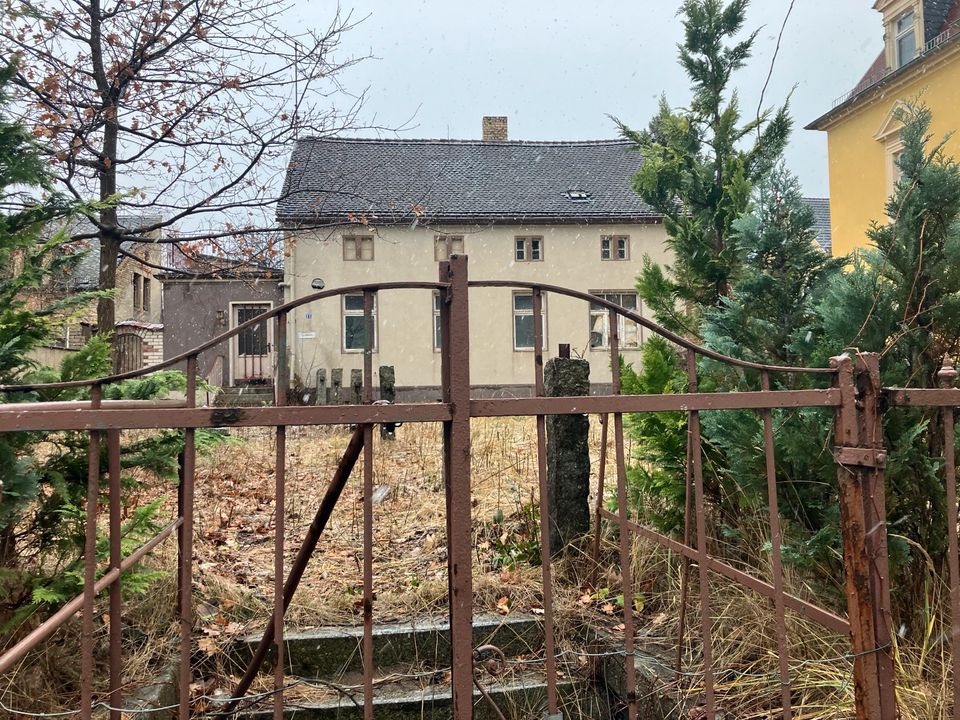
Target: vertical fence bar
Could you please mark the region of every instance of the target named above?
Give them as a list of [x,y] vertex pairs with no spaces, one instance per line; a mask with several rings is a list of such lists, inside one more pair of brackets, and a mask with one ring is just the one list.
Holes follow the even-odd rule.
[[[368,423],[363,426],[364,445],[363,450],[363,615],[364,631],[362,648],[364,681],[364,719],[369,720],[373,719],[373,676],[374,672],[372,607],[373,599],[373,426]],[[375,329],[373,317],[374,294],[369,290],[364,290],[364,314],[363,403],[368,404],[373,402],[372,387],[372,359]]]
[[[120,575],[110,586],[109,609],[109,665],[110,687],[109,700],[111,720],[120,720],[121,714],[119,709],[122,705],[122,638],[121,631],[122,603],[121,580]],[[122,559],[121,536],[121,450],[119,430],[110,430],[107,434],[109,486],[109,541],[110,567],[119,569]]]
[[[772,411],[768,408],[763,410],[764,441],[768,502],[773,582],[775,593],[774,599],[776,622],[776,631],[781,691],[782,717],[786,720],[792,720],[791,691],[789,669],[789,644],[787,639],[784,594],[784,583],[782,565],[782,545],[780,525],[772,417]],[[770,392],[769,372],[765,370],[761,374],[761,391]]]
[[[632,537],[628,524],[629,519],[623,422],[622,413],[617,412],[613,414],[618,500],[620,557],[624,614],[626,692],[628,720],[636,720],[638,711],[635,648],[633,580],[632,573]],[[619,345],[619,314],[611,308],[608,313],[612,394],[619,395],[621,391]]]
[[[96,566],[97,514],[99,490],[101,433],[91,430],[89,442],[88,477],[85,524],[84,565],[84,576],[81,637],[81,720],[90,720],[92,716],[92,706],[94,675],[93,643]],[[100,385],[94,385],[91,389],[91,408],[99,408],[102,396],[102,389]]]
[[[689,559],[685,554],[681,559],[680,600],[675,668],[679,683],[682,677],[683,657],[685,647],[686,627],[686,618],[688,606],[689,585],[691,564]],[[684,519],[683,542],[685,546],[691,547],[692,525],[691,521],[693,496],[692,467],[692,435],[688,426],[687,436],[684,499]]]
[[[546,672],[548,716],[552,718],[557,716],[557,680],[553,604],[553,591],[551,537],[549,498],[547,475],[545,416],[539,413],[536,417],[537,437],[537,457],[538,463],[540,524],[541,544],[540,548],[543,594],[545,668]],[[543,371],[543,315],[542,311],[543,299],[541,290],[534,287],[533,294],[534,364],[535,368],[535,395],[541,397],[545,394]]]
[[594,521],[593,556],[593,566],[590,585],[595,589],[597,585],[600,562],[601,528],[603,503],[605,488],[605,480],[609,417],[607,413],[603,413],[600,417],[601,427],[600,452],[599,457],[597,494],[595,506]]
[[[286,425],[277,425],[276,430],[275,488],[275,542],[274,565],[274,595],[273,618],[275,654],[273,712],[274,720],[282,720],[284,708],[285,653],[284,638],[284,621],[285,607],[284,586],[285,566],[284,561],[285,539],[285,511]],[[289,362],[287,336],[287,312],[279,312],[276,318],[277,369],[275,383],[275,406],[281,407],[287,404]]]
[[[191,663],[192,635],[193,516],[196,448],[195,443],[195,430],[187,427],[184,431],[183,466],[183,475],[181,499],[182,527],[179,567],[180,652],[179,677],[179,720],[190,720],[190,687],[192,678]],[[196,406],[196,395],[197,357],[193,355],[187,359],[186,402],[188,409]]]
[[[708,556],[707,542],[705,497],[703,477],[702,448],[699,411],[689,411],[689,428],[691,443],[690,465],[692,466],[695,492],[694,504],[696,519],[698,575],[701,612],[702,651],[704,670],[704,684],[705,706],[707,720],[714,720],[716,713],[713,662],[712,631],[712,621],[710,609],[709,574],[706,561]],[[687,354],[688,393],[698,393],[697,363],[696,353],[691,350]]]
[[[948,406],[943,408],[945,477],[945,484],[947,511],[946,515],[948,536],[948,562],[950,587],[952,668],[953,716],[954,720],[960,720],[960,548],[958,548],[958,516],[956,482],[954,408]],[[949,358],[945,358],[942,368],[937,374],[942,388],[954,388],[958,373],[951,363]]]
[[439,273],[440,281],[450,283],[446,300],[441,306],[443,400],[450,406],[451,420],[444,423],[444,469],[447,517],[449,608],[450,613],[452,713],[453,720],[473,720],[472,571],[472,533],[470,439],[470,386],[468,272],[467,256],[454,254],[449,261],[440,263]]

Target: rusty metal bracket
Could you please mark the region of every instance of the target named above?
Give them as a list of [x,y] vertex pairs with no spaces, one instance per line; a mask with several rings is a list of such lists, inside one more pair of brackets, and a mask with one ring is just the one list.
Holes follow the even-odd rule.
[[842,446],[837,446],[834,450],[834,457],[837,463],[846,467],[863,467],[881,469],[886,467],[887,459],[887,454],[885,450],[879,450],[871,448],[866,448]]

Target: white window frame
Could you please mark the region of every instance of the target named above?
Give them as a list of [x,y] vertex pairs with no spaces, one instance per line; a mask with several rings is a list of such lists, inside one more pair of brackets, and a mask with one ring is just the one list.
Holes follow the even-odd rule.
[[[363,235],[355,234],[353,235],[346,235],[342,237],[343,253],[343,260],[351,262],[356,261],[374,261],[374,239],[373,235]],[[369,257],[364,257],[364,248],[369,247]]]
[[[530,346],[518,346],[517,341],[517,319],[523,317],[532,317],[534,313],[533,310],[533,295],[532,291],[514,291],[511,295],[511,321],[513,341],[513,349],[517,352],[531,352],[535,350],[535,343],[532,337]],[[542,350],[548,346],[547,337],[547,308],[546,295],[541,293]],[[518,309],[516,302],[517,297],[529,297],[531,300],[531,305],[529,309]]]
[[[917,16],[915,10],[911,9],[902,14],[893,21],[894,45],[894,51],[896,64],[896,68],[900,68],[918,56],[918,45],[916,37]],[[908,58],[904,58],[901,52],[901,41],[913,36],[913,54]],[[901,24],[907,17],[911,17],[911,22],[908,28],[901,28]]]
[[[589,307],[588,346],[591,351],[606,351],[610,349],[609,309],[605,307],[594,308],[592,302]],[[617,319],[617,331],[619,342],[619,350],[637,350],[643,342],[642,326],[637,323],[618,314]],[[632,311],[642,315],[642,305],[638,293],[634,290],[591,290],[590,293],[599,297],[616,303],[630,311],[611,296],[619,296],[630,295],[635,298],[635,307]],[[627,322],[635,326],[635,342],[625,342],[627,334]],[[596,332],[600,333],[600,344],[594,345],[592,341],[592,335]]]
[[464,235],[459,235],[452,234],[448,235],[437,235],[434,239],[434,257],[437,262],[449,260],[450,256],[454,254],[463,254],[464,250]]
[[[341,348],[343,353],[364,353],[365,347],[353,348],[347,348],[347,317],[357,317],[364,318],[364,311],[362,307],[359,310],[355,309],[347,309],[347,297],[359,297],[362,301],[364,296],[364,292],[356,292],[352,293],[346,293],[341,296]],[[377,293],[373,292],[371,314],[373,322],[373,341],[371,345],[372,352],[378,352],[378,343],[379,339],[378,324],[378,304]]]
[[626,261],[630,259],[630,235],[601,235],[600,252],[602,261]]
[[543,250],[544,244],[542,236],[516,236],[514,240],[514,260],[518,262],[538,262],[543,261],[544,254]]

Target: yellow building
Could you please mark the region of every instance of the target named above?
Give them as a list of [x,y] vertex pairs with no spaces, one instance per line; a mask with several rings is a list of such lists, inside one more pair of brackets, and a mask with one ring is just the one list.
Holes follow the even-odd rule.
[[[868,244],[866,232],[872,221],[885,222],[885,201],[891,193],[898,175],[896,160],[902,147],[899,124],[894,117],[894,110],[903,102],[919,99],[929,107],[933,116],[932,133],[936,139],[960,128],[960,0],[877,0],[873,7],[883,15],[885,48],[858,84],[835,102],[832,109],[810,124],[807,129],[826,131],[828,136],[830,198],[833,251],[835,255],[843,255]],[[960,133],[948,142],[947,153],[960,157]]]

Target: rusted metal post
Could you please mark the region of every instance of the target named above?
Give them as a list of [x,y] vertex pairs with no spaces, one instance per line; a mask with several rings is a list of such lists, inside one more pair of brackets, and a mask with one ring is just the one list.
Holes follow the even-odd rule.
[[[948,559],[950,590],[951,624],[952,628],[951,637],[952,663],[953,718],[960,718],[960,548],[958,548],[958,514],[956,484],[955,439],[955,420],[954,407],[943,407],[944,436],[945,484],[947,511],[946,515],[948,536]],[[937,374],[942,388],[953,388],[958,375],[949,358],[945,358],[942,368]]]
[[[638,715],[635,645],[633,580],[632,563],[633,536],[630,531],[626,471],[623,418],[621,412],[615,412],[613,416],[614,426],[614,440],[617,481],[618,515],[622,592],[624,603],[625,667],[627,710],[627,720],[636,720]],[[621,391],[621,379],[619,345],[619,317],[616,311],[610,308],[609,315],[610,359],[611,368],[612,394],[619,395]]]
[[593,588],[597,587],[599,567],[601,536],[602,529],[601,525],[605,487],[605,479],[607,448],[608,422],[608,414],[604,413],[600,417],[601,428],[600,451],[598,465],[598,481],[594,517],[594,532],[592,556],[593,564],[590,583]]
[[[692,476],[695,493],[694,504],[696,519],[697,554],[699,589],[701,609],[701,628],[704,675],[704,703],[707,718],[714,718],[716,713],[713,659],[712,630],[712,618],[710,608],[710,601],[707,536],[706,527],[706,501],[704,488],[701,431],[699,411],[690,411],[689,416],[690,455],[688,462],[692,469]],[[688,393],[698,393],[697,354],[691,350],[687,354]]]
[[[544,622],[544,643],[547,690],[547,712],[549,717],[555,717],[557,713],[556,663],[553,603],[553,584],[551,543],[554,527],[551,516],[551,501],[555,502],[557,496],[552,497],[548,485],[546,417],[539,413],[536,418],[540,524],[540,545]],[[540,289],[535,288],[532,297],[533,313],[535,394],[538,398],[545,394],[543,350],[543,298]]]
[[[89,720],[92,716],[92,706],[94,675],[93,645],[96,566],[96,532],[99,486],[101,433],[94,431],[90,433],[88,465],[88,484],[85,525],[84,574],[84,592],[82,618],[81,643],[81,720]],[[91,408],[99,407],[103,390],[96,384],[91,390]]]
[[[776,632],[780,677],[782,714],[783,720],[792,720],[792,702],[789,669],[789,645],[786,629],[784,587],[784,581],[782,569],[782,552],[773,429],[772,411],[766,408],[762,413],[764,432],[765,459],[767,482],[769,523],[771,540],[772,580],[775,590],[774,602],[775,606]],[[761,371],[761,388],[763,392],[770,392],[770,380],[768,371]]]
[[[111,430],[107,432],[109,488],[109,539],[110,569],[119,569],[122,560],[121,535],[121,439],[119,430]],[[110,685],[109,700],[111,720],[120,720],[121,714],[119,709],[122,705],[122,638],[121,634],[122,610],[121,581],[119,575],[110,587],[109,610],[109,644],[110,648],[109,665]]]
[[855,708],[858,720],[894,720],[897,716],[891,641],[891,626],[883,468],[886,458],[879,405],[880,385],[878,355],[869,353],[859,355],[856,362],[847,355],[831,359],[831,366],[837,370],[835,383],[841,394],[841,403],[835,415],[835,456],[838,468],[838,489],[841,517],[848,612],[851,631],[851,648],[854,655]]
[[[284,708],[284,695],[283,691],[285,675],[284,620],[285,610],[284,595],[285,501],[286,437],[286,425],[277,425],[276,430],[275,490],[274,604],[273,609],[274,642],[276,657],[274,672],[273,720],[282,720]],[[278,408],[287,404],[289,382],[288,367],[287,312],[281,312],[276,316],[277,358],[277,367],[275,385],[275,404]]]
[[471,505],[469,316],[467,256],[454,254],[448,262],[440,263],[439,274],[441,282],[449,282],[450,286],[441,301],[441,327],[443,399],[450,406],[451,420],[444,423],[443,434],[444,470],[447,516],[448,569],[451,656],[452,717],[456,720],[473,720],[472,579],[472,528]]
[[[364,700],[364,720],[373,720],[373,680],[374,668],[373,645],[373,525],[373,426],[367,422],[363,427],[364,446],[363,451],[363,623],[364,631],[362,645]],[[368,405],[373,402],[372,377],[373,342],[374,332],[373,312],[374,294],[367,289],[363,295],[364,321],[364,347],[361,402]],[[351,372],[355,394],[358,389],[356,381],[357,370]]]
[[[190,720],[190,687],[192,679],[191,657],[192,653],[192,624],[193,538],[193,516],[196,448],[195,444],[195,428],[186,428],[184,434],[181,506],[180,510],[182,519],[179,564],[180,661],[179,670],[179,720]],[[187,359],[187,374],[186,397],[188,409],[195,407],[196,391],[197,357],[193,355]]]

